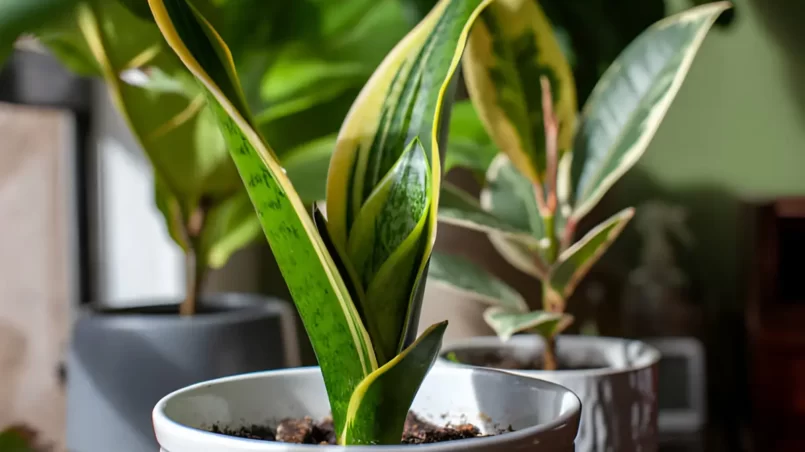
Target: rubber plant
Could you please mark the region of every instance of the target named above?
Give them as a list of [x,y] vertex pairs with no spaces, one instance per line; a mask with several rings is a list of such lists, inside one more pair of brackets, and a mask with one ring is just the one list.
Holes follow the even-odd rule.
[[326,215],[315,208],[311,217],[266,139],[262,136],[247,105],[230,51],[210,22],[186,0],[149,0],[153,15],[169,45],[199,82],[213,111],[310,338],[324,378],[339,444],[399,444],[405,418],[416,392],[437,356],[447,322],[433,325],[416,339],[417,320],[436,231],[441,171],[440,149],[444,149],[447,135],[441,123],[449,117],[460,59],[472,22],[491,0],[443,0],[385,57],[355,101],[341,127],[328,173]]
[[485,184],[479,202],[459,188],[444,184],[439,220],[487,233],[498,252],[515,267],[541,280],[542,310],[529,311],[522,295],[475,264],[454,256],[434,254],[430,270],[430,280],[464,293],[468,298],[491,305],[484,313],[485,320],[504,341],[518,332],[533,332],[544,337],[546,343],[543,365],[548,371],[557,368],[555,337],[574,321],[566,311],[567,302],[582,279],[623,230],[635,212],[630,208],[623,209],[575,241],[577,226],[619,178],[634,165],[644,153],[678,91],[707,32],[720,13],[731,7],[726,1],[696,7],[655,23],[631,43],[606,71],[578,117],[572,73],[543,11],[535,0],[500,0],[485,10],[471,34],[462,66],[471,100],[477,114],[474,123],[470,115],[454,132],[463,137],[478,135],[481,128],[487,132],[477,146],[452,147],[450,152],[468,152],[452,161],[489,162],[487,142],[493,142],[499,151],[486,170]]
[[[68,68],[82,75],[103,77],[113,101],[154,168],[156,204],[163,214],[170,235],[186,254],[187,295],[180,309],[182,314],[193,314],[207,270],[223,266],[234,252],[255,240],[260,235],[260,226],[202,90],[175,54],[168,48],[153,19],[146,0],[6,0],[0,3],[0,64],[20,35],[33,35]],[[324,198],[327,167],[340,123],[335,118],[343,117],[362,86],[388,51],[410,28],[408,22],[393,15],[403,9],[393,0],[348,0],[336,3],[299,0],[288,5],[254,0],[194,0],[194,4],[214,17],[221,30],[237,46],[232,49],[241,62],[240,70],[249,76],[245,89],[249,105],[256,109],[256,127],[279,140],[277,154],[304,201],[308,204]]]

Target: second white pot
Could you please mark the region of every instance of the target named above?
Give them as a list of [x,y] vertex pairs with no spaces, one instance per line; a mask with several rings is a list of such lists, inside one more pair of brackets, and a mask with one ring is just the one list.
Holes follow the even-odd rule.
[[[560,360],[576,366],[602,366],[596,369],[547,371],[527,370],[507,371],[556,383],[573,391],[582,402],[582,419],[576,443],[577,450],[581,452],[652,452],[658,450],[657,401],[658,365],[660,354],[656,349],[640,341],[613,338],[574,336],[558,336],[557,349]],[[451,342],[443,348],[442,356],[454,351],[458,357],[467,352],[486,352],[501,351],[521,361],[525,361],[541,355],[544,348],[544,342],[541,337],[534,335],[516,335],[505,343],[495,336],[476,337]],[[445,358],[440,358],[440,364],[458,366]]]

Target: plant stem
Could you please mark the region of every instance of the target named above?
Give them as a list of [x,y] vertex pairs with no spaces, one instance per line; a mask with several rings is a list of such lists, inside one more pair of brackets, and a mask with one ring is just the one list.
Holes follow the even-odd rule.
[[199,295],[206,275],[206,263],[202,255],[200,259],[198,254],[201,247],[201,236],[206,220],[206,208],[200,206],[190,217],[185,225],[185,235],[187,247],[185,257],[186,295],[180,306],[179,312],[181,316],[191,316],[196,314]]

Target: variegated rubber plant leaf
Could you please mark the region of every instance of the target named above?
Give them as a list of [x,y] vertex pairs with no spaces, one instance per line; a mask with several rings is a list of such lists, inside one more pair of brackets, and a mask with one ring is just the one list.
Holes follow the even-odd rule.
[[536,333],[543,337],[550,338],[560,333],[573,323],[574,318],[571,315],[559,312],[534,311],[523,313],[510,312],[498,307],[494,307],[487,309],[484,313],[484,320],[496,333],[504,342],[516,333],[528,331]]
[[462,257],[455,256],[434,252],[429,269],[428,278],[429,284],[434,284],[449,288],[462,294],[470,301],[477,301],[491,306],[498,307],[509,313],[528,313],[528,307],[522,296],[514,289],[506,283],[474,263]]
[[[381,363],[393,357],[414,340],[417,323],[415,317],[421,302],[421,287],[434,242],[442,172],[441,161],[448,129],[442,122],[449,119],[458,66],[471,24],[490,0],[442,0],[395,48],[378,68],[360,94],[342,126],[328,175],[327,198],[328,225],[335,243],[348,254],[346,261],[352,261],[357,284],[364,294],[359,303],[367,318],[367,327],[373,335],[375,351]],[[394,186],[401,183],[428,187],[427,191],[408,190],[406,196],[396,196]],[[391,210],[381,208],[384,197],[397,206]]]
[[[340,132],[328,179],[327,222],[318,211],[312,221],[269,145],[258,132],[245,100],[229,50],[211,25],[185,0],[148,0],[155,18],[168,43],[204,88],[277,261],[302,318],[321,367],[340,444],[399,443],[405,414],[439,349],[445,325],[436,325],[417,342],[405,340],[413,334],[412,312],[417,312],[433,242],[441,172],[439,145],[444,136],[438,124],[449,115],[456,70],[473,21],[490,0],[444,0],[385,58],[357,99]],[[364,243],[350,236],[354,230],[376,246],[367,250]],[[398,300],[384,296],[391,293],[405,294]]]
[[519,171],[541,190],[550,158],[546,160],[546,142],[543,113],[541,77],[547,77],[550,83],[554,106],[559,125],[558,150],[562,153],[570,150],[577,111],[575,87],[570,66],[562,52],[551,25],[537,0],[498,0],[484,12],[471,35],[463,65],[468,90],[479,115],[500,151],[506,153]]
[[664,19],[650,27],[625,49],[598,82],[582,112],[578,132],[574,141],[574,151],[570,174],[560,173],[559,178],[570,178],[574,199],[571,221],[575,224],[594,207],[618,179],[636,163],[643,154],[676,96],[707,33],[719,15],[732,6],[727,2],[716,2],[697,7]]
[[626,208],[591,230],[584,237],[560,254],[557,261],[551,269],[549,278],[545,282],[547,290],[543,291],[545,298],[543,302],[546,309],[553,312],[564,311],[566,300],[570,297],[577,286],[593,266],[621,233],[634,214],[634,208]]

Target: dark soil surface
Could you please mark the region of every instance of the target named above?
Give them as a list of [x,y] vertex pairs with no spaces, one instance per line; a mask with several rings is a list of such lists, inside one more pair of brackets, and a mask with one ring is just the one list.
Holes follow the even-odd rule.
[[[524,359],[521,357],[517,357],[507,351],[499,350],[490,351],[486,350],[465,350],[467,351],[450,352],[445,357],[449,360],[465,364],[482,367],[510,370],[543,370],[542,356],[535,356],[530,359]],[[560,354],[558,357],[558,370],[589,370],[600,369],[609,367],[602,358],[589,360],[583,363],[573,362],[569,362]]]
[[[286,419],[279,423],[276,428],[258,425],[240,428],[236,430],[222,427],[216,425],[210,430],[214,433],[243,438],[299,444],[332,445],[337,444],[332,420],[328,418],[318,422],[313,421],[309,416],[301,419]],[[484,436],[477,427],[471,424],[465,424],[441,427],[418,418],[413,412],[409,412],[406,420],[401,444],[418,444],[433,443]],[[509,429],[497,432],[502,434]]]

